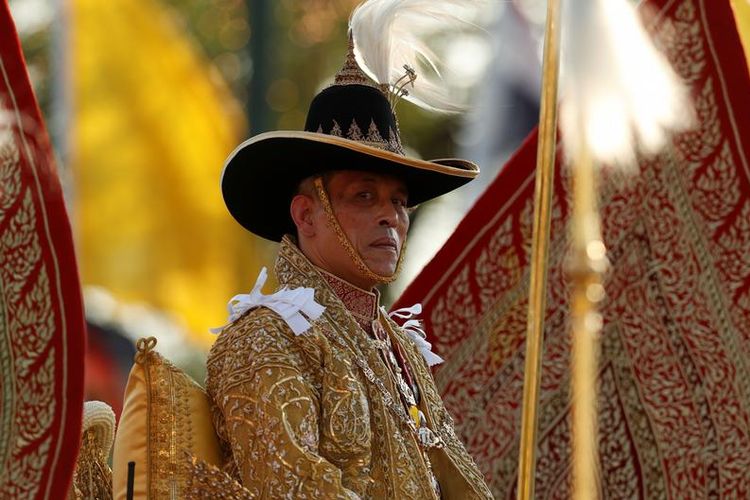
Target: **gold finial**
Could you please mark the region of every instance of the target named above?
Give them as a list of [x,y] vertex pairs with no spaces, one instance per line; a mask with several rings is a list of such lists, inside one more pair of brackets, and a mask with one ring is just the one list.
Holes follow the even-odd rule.
[[346,58],[343,66],[336,75],[334,81],[334,85],[346,85],[351,84],[372,85],[372,83],[368,76],[365,74],[357,63],[354,51],[354,43],[352,31],[349,31],[348,42],[348,49]]
[[139,338],[136,344],[137,352],[135,356],[135,362],[139,364],[143,364],[147,357],[153,350],[157,343],[156,337]]

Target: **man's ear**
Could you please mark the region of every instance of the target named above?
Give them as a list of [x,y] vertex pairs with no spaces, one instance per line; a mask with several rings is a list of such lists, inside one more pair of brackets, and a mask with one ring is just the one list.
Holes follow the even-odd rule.
[[303,194],[297,194],[292,200],[290,206],[290,214],[300,236],[311,237],[315,236],[316,230],[313,219],[314,202],[311,197]]

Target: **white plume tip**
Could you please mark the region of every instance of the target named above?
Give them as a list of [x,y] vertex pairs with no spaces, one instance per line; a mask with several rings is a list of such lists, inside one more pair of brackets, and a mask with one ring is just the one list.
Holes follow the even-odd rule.
[[663,54],[657,50],[643,26],[637,12],[626,0],[568,0],[563,19],[563,90],[560,119],[567,155],[574,160],[580,153],[580,148],[585,147],[595,162],[629,167],[635,165],[637,154],[653,155],[663,148],[673,133],[689,128],[695,122],[688,91]]
[[353,35],[358,63],[367,74],[378,83],[388,85],[394,90],[393,85],[405,75],[405,66],[416,69],[418,78],[404,88],[408,93],[403,97],[423,108],[446,112],[459,112],[464,107],[452,100],[441,80],[438,59],[427,43],[430,34],[440,31],[446,31],[473,26],[471,20],[487,0],[368,0],[355,9],[348,24]]

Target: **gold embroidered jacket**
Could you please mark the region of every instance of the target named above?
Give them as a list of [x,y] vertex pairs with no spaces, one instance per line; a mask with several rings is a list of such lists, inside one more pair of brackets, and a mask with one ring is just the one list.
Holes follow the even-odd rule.
[[[314,288],[316,301],[327,309],[304,334],[296,336],[281,317],[266,307],[253,309],[224,329],[209,354],[207,384],[216,431],[224,448],[227,469],[254,495],[260,498],[427,498],[436,498],[416,437],[388,408],[381,390],[368,380],[356,359],[366,363],[396,401],[401,401],[389,371],[370,338],[327,281],[289,239],[283,239],[275,270],[281,286]],[[452,421],[441,402],[428,367],[411,339],[380,310],[377,317],[393,335],[392,340],[400,344],[422,394],[420,406],[430,426],[445,442],[445,448],[429,450],[429,458],[445,499],[492,498],[481,473],[455,434]]]

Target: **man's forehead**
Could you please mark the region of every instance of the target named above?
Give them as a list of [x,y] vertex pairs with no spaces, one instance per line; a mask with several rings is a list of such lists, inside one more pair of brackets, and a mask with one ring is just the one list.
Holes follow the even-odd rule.
[[407,191],[407,186],[404,180],[397,176],[376,172],[353,170],[338,170],[330,173],[329,180],[339,184],[345,185],[357,183],[384,183],[393,185],[393,187]]

